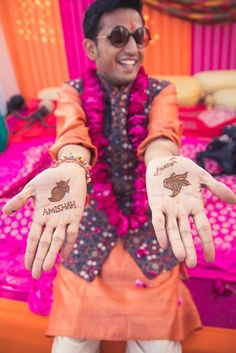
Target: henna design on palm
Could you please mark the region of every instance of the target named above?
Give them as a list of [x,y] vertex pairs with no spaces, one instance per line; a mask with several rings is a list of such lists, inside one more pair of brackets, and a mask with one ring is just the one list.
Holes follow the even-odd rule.
[[180,192],[183,186],[186,186],[191,185],[189,181],[187,180],[186,180],[188,173],[187,171],[186,173],[182,174],[178,174],[172,173],[170,177],[165,179],[164,178],[163,184],[165,188],[169,189],[173,192],[171,196],[170,194],[170,197],[174,197],[178,195]]
[[69,192],[70,189],[68,184],[70,180],[69,178],[66,182],[64,181],[57,182],[55,187],[51,190],[51,197],[47,199],[52,202],[56,202],[60,201],[64,198],[65,194]]

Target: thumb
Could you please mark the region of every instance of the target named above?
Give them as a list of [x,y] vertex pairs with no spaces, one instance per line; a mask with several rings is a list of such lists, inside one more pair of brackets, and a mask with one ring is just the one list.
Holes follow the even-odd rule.
[[29,198],[33,196],[32,187],[28,185],[26,185],[21,192],[16,195],[6,203],[2,209],[2,212],[5,214],[10,214],[22,208]]
[[231,204],[235,204],[236,202],[236,196],[234,192],[227,186],[223,183],[219,181],[214,178],[208,173],[204,173],[202,182],[201,183],[203,187],[207,187],[212,193],[224,202]]

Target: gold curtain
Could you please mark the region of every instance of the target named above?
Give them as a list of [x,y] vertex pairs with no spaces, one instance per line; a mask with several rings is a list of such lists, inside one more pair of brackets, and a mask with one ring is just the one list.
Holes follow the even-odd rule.
[[0,0],[0,19],[2,23],[5,36],[20,89],[20,93],[27,99],[35,97],[40,89],[42,88],[60,85],[64,80],[68,78],[68,74],[63,36],[60,17],[59,6],[57,0]]

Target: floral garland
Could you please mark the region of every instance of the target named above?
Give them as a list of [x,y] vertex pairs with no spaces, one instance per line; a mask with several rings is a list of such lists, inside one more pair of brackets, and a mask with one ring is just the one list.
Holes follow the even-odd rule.
[[[98,160],[92,171],[91,175],[93,184],[93,196],[97,203],[98,209],[104,210],[111,225],[115,226],[118,236],[123,236],[127,234],[130,229],[136,229],[142,226],[147,220],[146,210],[148,205],[144,178],[145,172],[145,164],[139,159],[135,171],[135,179],[133,183],[133,194],[132,211],[129,215],[124,214],[117,202],[116,197],[113,191],[113,186],[111,181],[111,175],[109,170],[109,166],[103,159],[104,154],[109,142],[103,131],[103,124],[105,108],[105,93],[101,88],[95,69],[91,69],[83,76],[83,92],[81,95],[82,104],[86,113],[88,124],[94,145],[98,148]],[[145,105],[148,98],[147,94],[148,80],[143,68],[141,68],[137,77],[131,88],[130,95],[130,101],[128,113],[128,133],[131,139],[132,146],[135,151],[139,145],[147,135],[147,130],[145,126],[146,118],[144,111]]]

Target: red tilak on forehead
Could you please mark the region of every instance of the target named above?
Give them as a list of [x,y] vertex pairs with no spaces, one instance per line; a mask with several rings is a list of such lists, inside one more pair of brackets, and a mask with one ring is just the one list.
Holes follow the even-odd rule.
[[133,31],[137,28],[136,27],[133,21],[131,20],[129,24],[129,28],[132,32]]

